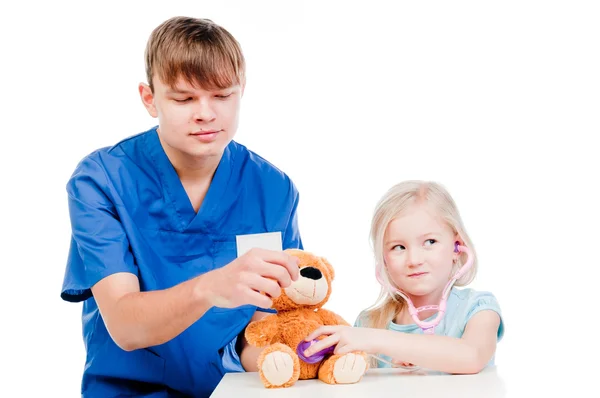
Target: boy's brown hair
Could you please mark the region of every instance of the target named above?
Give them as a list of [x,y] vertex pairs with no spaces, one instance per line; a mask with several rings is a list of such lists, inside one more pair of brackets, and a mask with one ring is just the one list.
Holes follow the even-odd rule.
[[149,38],[145,52],[145,61],[147,80],[150,88],[154,93],[153,77],[157,77],[166,85],[173,87],[180,77],[189,83],[207,90],[222,89],[238,84],[243,86],[245,82],[245,60],[239,44],[236,40],[227,30],[208,19],[204,19],[185,17],[174,17],[167,20],[154,29]]

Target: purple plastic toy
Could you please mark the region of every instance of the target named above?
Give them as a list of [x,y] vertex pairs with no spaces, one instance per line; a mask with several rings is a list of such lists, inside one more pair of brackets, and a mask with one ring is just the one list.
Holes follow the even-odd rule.
[[333,352],[335,350],[335,346],[332,346],[318,352],[308,357],[304,356],[304,351],[319,340],[306,341],[302,340],[297,348],[297,353],[300,359],[305,362],[311,364],[317,363],[323,360],[326,355]]

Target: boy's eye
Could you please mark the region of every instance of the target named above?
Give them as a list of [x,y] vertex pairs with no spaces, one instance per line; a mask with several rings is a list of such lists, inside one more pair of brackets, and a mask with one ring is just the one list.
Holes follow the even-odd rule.
[[434,239],[429,239],[425,241],[425,245],[428,246],[432,245],[437,242],[436,241],[435,239]]
[[193,98],[189,97],[188,98],[182,99],[174,99],[176,102],[183,103],[190,101]]
[[215,96],[218,98],[223,99],[227,98],[231,96],[231,93],[227,94],[219,94]]

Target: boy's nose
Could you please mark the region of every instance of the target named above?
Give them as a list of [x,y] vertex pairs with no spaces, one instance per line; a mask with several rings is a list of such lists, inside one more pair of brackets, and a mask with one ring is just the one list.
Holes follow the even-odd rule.
[[214,120],[216,116],[212,108],[209,104],[201,102],[201,103],[197,104],[194,110],[194,119],[197,121],[201,121],[205,122]]

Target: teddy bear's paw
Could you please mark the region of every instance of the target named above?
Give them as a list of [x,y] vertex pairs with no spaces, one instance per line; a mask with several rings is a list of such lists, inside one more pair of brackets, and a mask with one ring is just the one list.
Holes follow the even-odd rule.
[[364,356],[352,353],[348,353],[337,359],[334,365],[333,372],[334,379],[337,384],[348,384],[357,383],[365,373],[367,369],[367,363]]
[[282,386],[292,379],[294,372],[294,361],[291,355],[285,352],[275,351],[266,355],[261,366],[261,371],[266,380],[273,386]]

